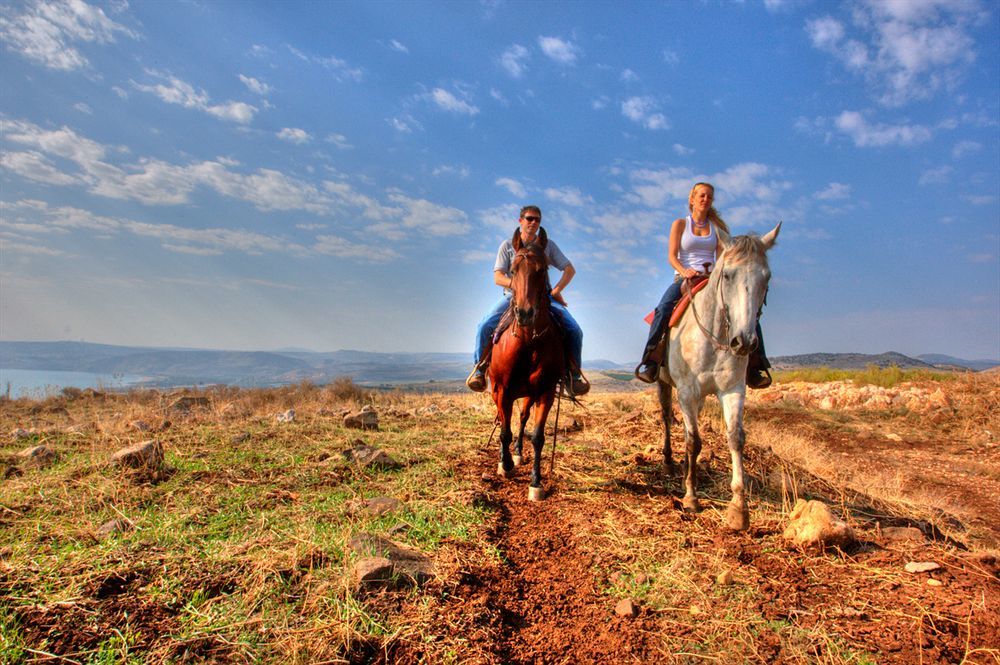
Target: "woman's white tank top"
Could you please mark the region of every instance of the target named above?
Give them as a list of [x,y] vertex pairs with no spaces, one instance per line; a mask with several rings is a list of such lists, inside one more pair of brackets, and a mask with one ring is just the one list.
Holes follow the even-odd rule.
[[706,263],[710,264],[709,269],[713,268],[716,259],[717,237],[715,227],[709,221],[709,233],[706,237],[693,234],[693,218],[689,215],[686,219],[685,227],[680,240],[680,248],[678,258],[681,264],[704,273]]

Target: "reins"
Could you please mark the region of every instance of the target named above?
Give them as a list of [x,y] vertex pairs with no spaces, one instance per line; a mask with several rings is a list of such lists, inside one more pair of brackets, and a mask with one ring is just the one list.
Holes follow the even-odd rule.
[[[689,280],[685,279],[682,286],[682,290],[686,291],[690,296],[690,304],[694,317],[696,323],[701,331],[712,343],[715,348],[720,351],[730,352],[732,350],[703,325],[698,314],[695,302],[695,294],[691,290],[691,284]],[[721,279],[718,279],[716,288],[717,294],[717,299],[722,302],[722,307],[726,315],[724,319],[723,330],[723,334],[727,333],[730,327],[728,308],[724,300],[721,289]],[[718,264],[716,267],[718,271]]]

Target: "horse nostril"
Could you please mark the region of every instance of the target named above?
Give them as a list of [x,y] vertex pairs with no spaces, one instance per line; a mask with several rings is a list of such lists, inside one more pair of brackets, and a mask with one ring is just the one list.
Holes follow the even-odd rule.
[[740,338],[738,336],[731,339],[730,348],[735,351],[738,351],[742,345]]

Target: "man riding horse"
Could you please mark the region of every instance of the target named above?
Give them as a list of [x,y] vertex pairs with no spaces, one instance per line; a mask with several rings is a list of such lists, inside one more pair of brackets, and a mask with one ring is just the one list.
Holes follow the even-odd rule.
[[[552,240],[548,240],[545,250],[545,255],[549,265],[562,271],[562,276],[550,292],[550,310],[564,334],[569,375],[567,386],[574,396],[582,396],[589,391],[590,385],[582,373],[582,329],[568,311],[562,293],[573,278],[576,272],[572,264]],[[511,295],[511,266],[515,253],[512,242],[509,238],[500,245],[494,267],[494,283],[504,288],[504,295],[478,325],[474,358],[475,366],[466,381],[468,387],[477,393],[485,390],[487,384],[485,373],[490,361],[490,349],[496,329],[505,311],[509,308]],[[531,205],[522,208],[519,216],[520,236],[523,244],[534,242],[538,236],[542,215],[539,207]]]

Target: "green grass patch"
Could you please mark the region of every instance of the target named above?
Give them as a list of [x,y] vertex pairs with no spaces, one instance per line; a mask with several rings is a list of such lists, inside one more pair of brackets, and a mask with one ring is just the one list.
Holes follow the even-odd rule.
[[786,383],[794,381],[812,383],[823,383],[837,381],[851,381],[858,385],[873,385],[887,388],[896,386],[904,382],[953,381],[957,374],[953,372],[918,369],[902,369],[897,366],[881,367],[870,365],[863,369],[839,369],[827,367],[807,368],[792,370],[778,370],[772,372],[777,381]]

